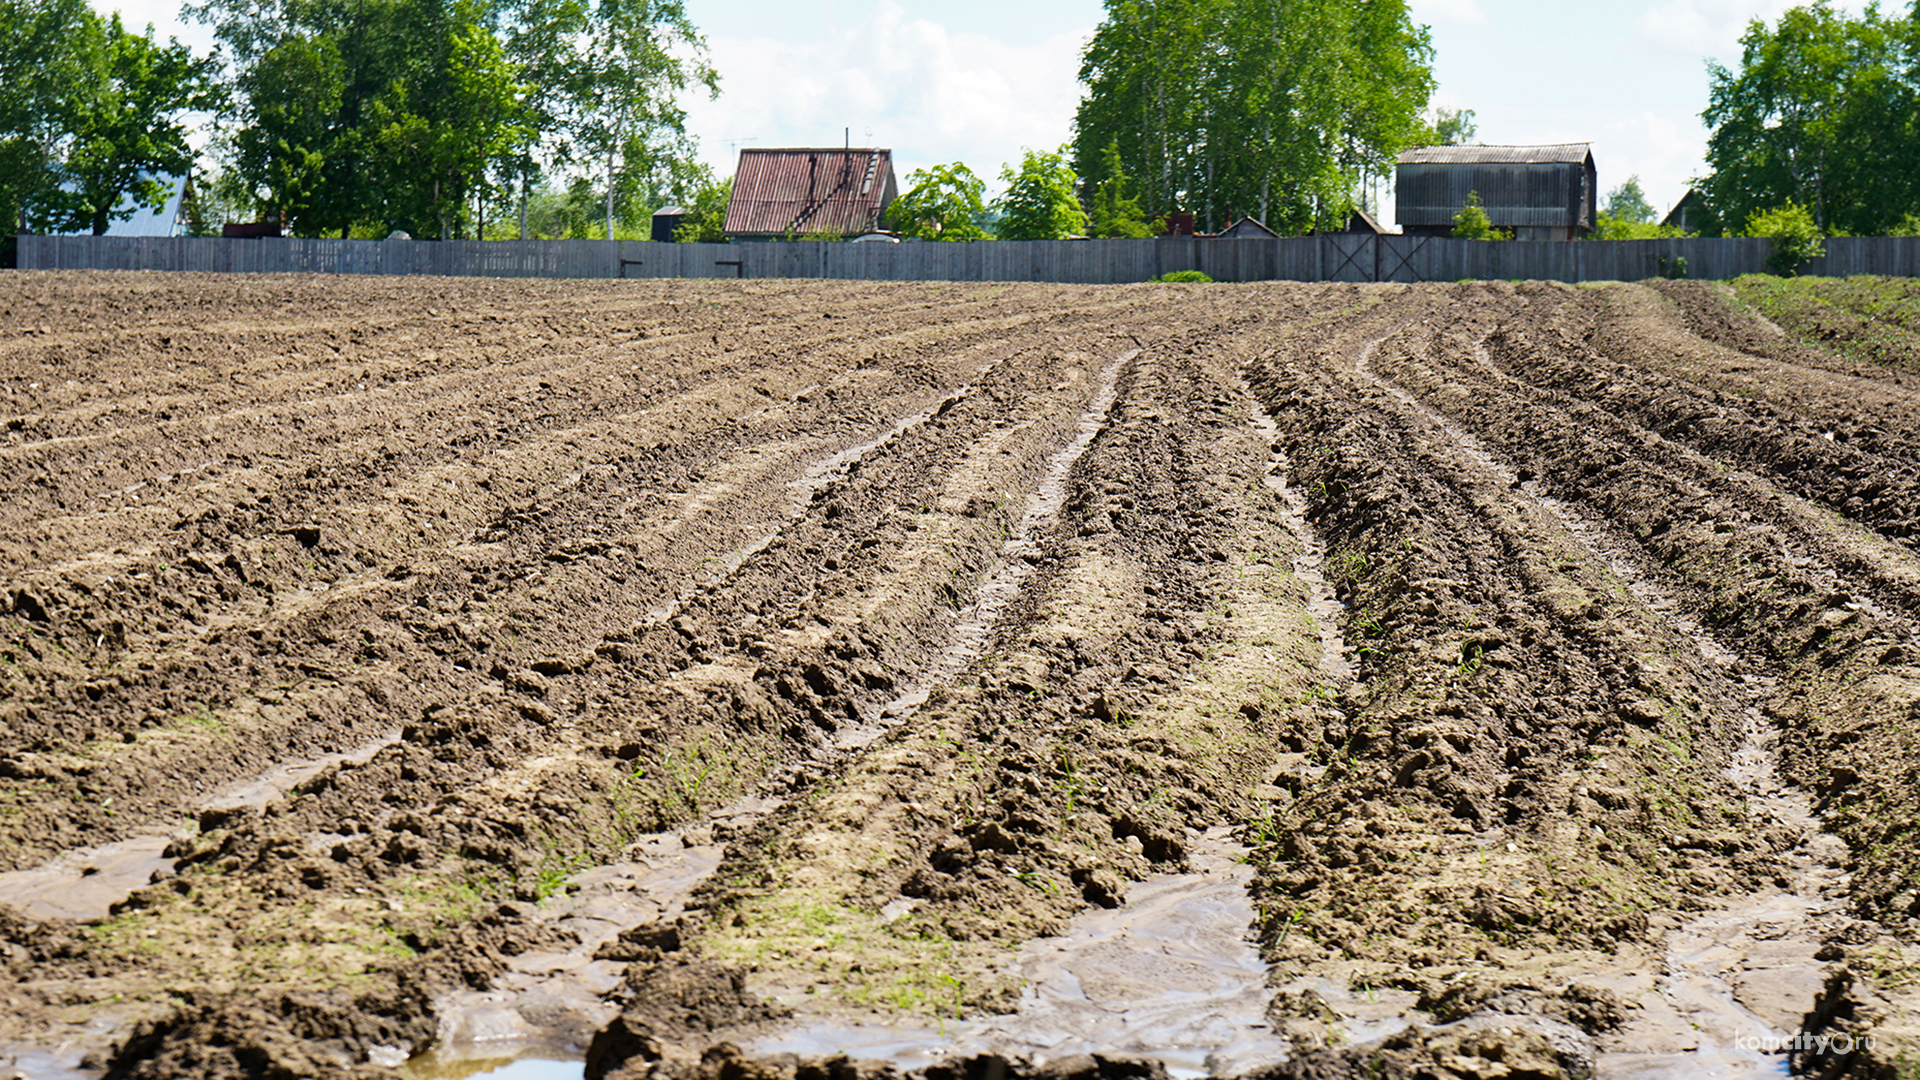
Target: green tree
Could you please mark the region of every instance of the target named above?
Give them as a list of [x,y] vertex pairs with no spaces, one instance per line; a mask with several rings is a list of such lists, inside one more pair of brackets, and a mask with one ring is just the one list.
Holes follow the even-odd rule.
[[901,236],[926,240],[965,241],[986,239],[986,235],[977,222],[986,213],[983,201],[985,183],[960,162],[915,171],[908,176],[909,190],[897,197],[887,212],[887,218],[894,232]]
[[1746,236],[1770,238],[1772,242],[1767,262],[1770,272],[1783,277],[1794,276],[1805,262],[1824,255],[1823,236],[1810,211],[1799,204],[1789,203],[1771,210],[1757,212],[1749,217],[1745,231]]
[[1451,234],[1453,238],[1476,240],[1511,240],[1511,233],[1494,227],[1484,210],[1482,202],[1476,191],[1470,191],[1460,212],[1455,215]]
[[1021,168],[1016,173],[1010,165],[1002,168],[1001,179],[1007,186],[1006,193],[995,204],[1002,214],[997,233],[1002,240],[1035,240],[1060,239],[1083,233],[1087,225],[1087,218],[1076,197],[1077,177],[1065,161],[1065,146],[1056,154],[1025,149]]
[[1141,186],[1142,205],[1151,218],[1185,208],[1209,226],[1238,213],[1252,214],[1284,233],[1343,222],[1364,180],[1389,175],[1399,151],[1432,137],[1423,115],[1434,84],[1428,31],[1414,23],[1403,0],[1292,0],[1106,0],[1106,17],[1084,51],[1080,77],[1088,89],[1077,111],[1073,161],[1091,196],[1108,177],[1103,151],[1116,145],[1124,172]]
[[1649,204],[1636,174],[1629,177],[1623,184],[1609,192],[1603,213],[1617,221],[1637,225],[1651,223],[1656,215],[1654,208]]
[[717,76],[680,0],[291,0],[191,0],[188,13],[211,25],[234,59],[241,96],[233,164],[271,213],[285,211],[301,234],[404,228],[420,236],[476,235],[480,217],[519,210],[523,223],[536,185],[578,190],[575,180],[591,176],[610,233],[615,223],[648,215],[663,195],[690,197],[701,177],[678,97],[691,88],[717,92]]
[[1756,213],[1794,202],[1807,208],[1819,229],[1861,235],[1880,233],[1920,206],[1920,17],[1887,16],[1872,4],[1858,18],[1835,10],[1825,0],[1786,11],[1772,28],[1755,19],[1743,39],[1738,72],[1712,63],[1710,103],[1702,115],[1711,129],[1706,157],[1713,174],[1702,183],[1720,222],[1746,222]]
[[60,180],[60,167],[68,143],[79,126],[87,93],[99,80],[105,46],[104,24],[84,0],[0,0],[0,97],[0,210],[7,231],[46,228],[51,217],[63,211],[52,199]]
[[1464,145],[1470,143],[1477,135],[1477,125],[1475,121],[1475,111],[1470,109],[1457,109],[1435,108],[1433,126],[1436,145]]
[[130,219],[137,205],[161,208],[171,191],[157,176],[187,178],[195,159],[182,118],[186,112],[219,108],[224,96],[215,78],[215,62],[210,58],[195,59],[189,47],[175,41],[164,47],[155,43],[150,25],[143,36],[126,31],[117,12],[105,28],[100,71],[82,94],[63,171],[68,185],[56,198],[60,210],[51,223],[54,232],[89,230],[96,236],[105,232],[113,220]]
[[462,0],[451,9],[429,69],[410,83],[396,80],[372,105],[367,114],[367,150],[382,190],[387,219],[402,223],[416,234],[446,238],[465,231],[473,196],[485,194],[489,167],[508,158],[532,133],[529,116],[519,103],[522,90],[498,40],[482,26],[479,5]]
[[1155,228],[1143,219],[1138,198],[1129,195],[1129,182],[1116,143],[1110,143],[1103,155],[1103,163],[1106,176],[1095,188],[1089,215],[1093,236],[1104,238],[1146,238],[1155,235]]
[[728,239],[724,230],[727,210],[731,200],[733,182],[730,178],[725,180],[713,180],[696,191],[687,208],[688,214],[675,234],[676,242],[724,243]]
[[246,104],[246,123],[233,136],[233,176],[249,187],[268,220],[298,222],[313,230],[324,226],[336,230],[351,221],[355,207],[340,204],[339,193],[328,188],[324,165],[333,145],[346,91],[346,71],[338,47],[330,38],[293,35],[275,45],[240,76],[237,87]]

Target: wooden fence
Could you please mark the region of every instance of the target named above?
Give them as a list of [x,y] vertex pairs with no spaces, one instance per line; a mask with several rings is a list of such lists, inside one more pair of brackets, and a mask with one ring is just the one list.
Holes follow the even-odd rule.
[[[1290,280],[1294,281],[1395,282],[1513,279],[1565,281],[1639,280],[1670,273],[1684,260],[1686,277],[1721,279],[1764,270],[1771,242],[1760,239],[1699,239],[1598,242],[1484,242],[1435,238],[1334,234],[1275,240],[1163,239],[960,243],[869,243],[783,242],[730,245],[602,241],[435,242],[302,239],[136,238],[19,236],[18,266],[30,270],[141,270],[195,272],[312,273],[570,278],[814,278],[820,279],[1006,281],[1113,284],[1144,281],[1172,271],[1197,270],[1221,281]],[[1920,276],[1920,238],[1829,239],[1826,256],[1803,267],[1804,274]]]

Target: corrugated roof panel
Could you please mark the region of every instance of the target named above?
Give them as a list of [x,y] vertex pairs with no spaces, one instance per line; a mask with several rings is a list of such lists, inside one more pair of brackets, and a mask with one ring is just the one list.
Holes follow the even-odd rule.
[[889,150],[865,148],[802,149],[742,149],[725,223],[727,234],[784,236],[821,232],[855,235],[874,229],[897,191]]
[[1538,146],[1435,146],[1414,148],[1401,153],[1397,159],[1399,164],[1449,164],[1490,163],[1513,164],[1584,163],[1591,154],[1589,142]]

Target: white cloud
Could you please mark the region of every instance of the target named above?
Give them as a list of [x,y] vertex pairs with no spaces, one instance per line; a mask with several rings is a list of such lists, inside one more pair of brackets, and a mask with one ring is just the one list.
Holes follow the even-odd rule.
[[1604,125],[1602,137],[1595,142],[1596,163],[1602,171],[1600,186],[1602,196],[1637,174],[1649,202],[1662,217],[1686,192],[1689,180],[1706,171],[1704,156],[1708,131],[1696,117],[1645,111]]
[[[1636,34],[1644,43],[1689,54],[1711,56],[1730,61],[1739,59],[1739,42],[1752,20],[1759,19],[1771,23],[1792,6],[1796,6],[1795,0],[1664,0],[1643,12],[1634,23]],[[1857,0],[1844,0],[1835,5],[1838,9],[1857,12],[1865,6]]]
[[1478,0],[1412,0],[1409,6],[1414,22],[1425,25],[1444,24],[1468,26],[1486,25],[1489,21],[1487,13]]
[[991,184],[1003,163],[1017,161],[1022,146],[1050,150],[1068,139],[1080,92],[1077,76],[1081,49],[1092,28],[1023,46],[980,34],[954,33],[933,19],[909,19],[894,0],[882,0],[861,25],[828,31],[813,42],[768,37],[708,39],[723,82],[720,100],[688,99],[689,128],[701,141],[703,157],[724,175],[732,172],[737,147],[837,145],[850,125],[853,143],[893,148],[901,180],[914,168],[960,160]]

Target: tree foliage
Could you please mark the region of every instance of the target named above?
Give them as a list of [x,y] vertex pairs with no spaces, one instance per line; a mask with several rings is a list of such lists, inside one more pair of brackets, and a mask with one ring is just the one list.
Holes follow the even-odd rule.
[[1711,101],[1703,116],[1712,131],[1706,155],[1711,172],[1702,189],[1720,222],[1748,222],[1754,214],[1793,203],[1805,207],[1820,230],[1858,235],[1880,234],[1920,207],[1920,12],[1903,18],[1884,14],[1872,4],[1858,17],[1835,10],[1824,0],[1785,12],[1773,27],[1755,19],[1742,39],[1742,57],[1737,71],[1710,64]]
[[1477,191],[1470,191],[1462,208],[1454,217],[1454,226],[1451,232],[1452,238],[1477,240],[1510,240],[1512,233],[1494,227],[1485,211]]
[[131,217],[137,206],[162,207],[172,191],[157,176],[186,177],[195,159],[183,120],[187,113],[217,108],[222,98],[212,59],[196,57],[180,43],[156,44],[151,26],[141,35],[126,30],[117,14],[104,21],[75,0],[0,0],[0,106],[0,200],[11,223],[48,231],[105,231],[113,221]]
[[725,180],[711,179],[697,190],[687,204],[688,213],[675,235],[676,242],[722,243],[727,240],[724,229],[727,210],[731,200],[733,182],[730,178]]
[[660,199],[689,200],[701,179],[677,96],[693,88],[717,94],[717,74],[679,0],[199,0],[187,11],[212,27],[234,57],[239,101],[232,168],[252,188],[263,212],[287,218],[298,235],[403,229],[421,237],[477,235],[481,214],[527,201],[551,174],[562,180],[571,198],[574,178],[591,177],[609,219],[645,216]]
[[1464,145],[1470,143],[1477,135],[1477,125],[1475,121],[1475,111],[1470,109],[1457,109],[1435,108],[1433,118],[1434,141],[1438,145]]
[[1149,238],[1157,231],[1142,215],[1138,198],[1129,194],[1130,184],[1115,141],[1103,153],[1104,178],[1095,186],[1090,205],[1089,218],[1093,236],[1100,238]]
[[1037,152],[1025,148],[1022,164],[1017,173],[1010,165],[1003,167],[1001,178],[1007,185],[1007,190],[995,205],[1002,215],[997,229],[1001,240],[1039,240],[1060,239],[1084,233],[1088,220],[1077,198],[1078,177],[1065,161],[1066,147],[1059,152]]
[[1823,236],[1810,211],[1805,206],[1789,203],[1780,207],[1755,213],[1748,218],[1745,231],[1746,236],[1770,238],[1772,242],[1767,262],[1770,273],[1783,277],[1794,276],[1806,261],[1824,256]]
[[900,236],[924,240],[965,241],[986,239],[986,234],[978,223],[985,214],[984,197],[985,183],[960,162],[915,171],[908,176],[909,190],[897,197],[888,210],[887,216],[894,232]]
[[1103,151],[1117,145],[1120,164],[1137,185],[1148,216],[1191,210],[1205,227],[1248,213],[1285,233],[1343,222],[1363,179],[1387,175],[1400,151],[1432,135],[1422,116],[1433,87],[1429,33],[1413,22],[1402,0],[1106,0],[1106,16],[1084,53],[1080,77],[1088,89],[1077,111],[1073,161],[1090,197],[1109,176]]
[[1608,194],[1603,212],[1617,221],[1638,225],[1652,222],[1657,213],[1647,200],[1636,173]]
[[1647,200],[1636,174],[1608,193],[1604,206],[1598,213],[1594,231],[1587,238],[1593,240],[1630,240],[1684,237],[1694,235],[1678,227],[1659,224],[1655,219],[1658,213]]

